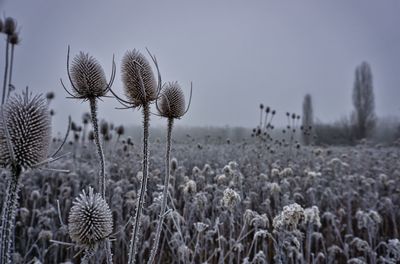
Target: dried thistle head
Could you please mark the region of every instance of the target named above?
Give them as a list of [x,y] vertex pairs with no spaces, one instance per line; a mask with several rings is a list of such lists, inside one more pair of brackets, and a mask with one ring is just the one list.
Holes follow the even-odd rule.
[[17,25],[16,26],[16,21],[12,18],[11,17],[7,17],[4,22],[4,25],[3,32],[9,36],[10,36],[15,33]]
[[131,103],[135,106],[142,106],[153,101],[157,98],[158,94],[158,90],[156,80],[152,69],[149,62],[143,54],[138,51],[139,50],[134,49],[134,50],[126,52],[122,60],[122,81],[124,85],[125,93]]
[[230,188],[226,188],[223,193],[223,196],[221,201],[222,205],[230,210],[231,210],[237,205],[238,205],[241,200],[240,196],[237,192]]
[[90,186],[88,195],[84,190],[75,200],[69,214],[68,225],[69,234],[72,240],[83,246],[90,246],[95,244],[108,237],[111,233],[113,228],[112,214],[108,205],[99,193],[94,193],[93,189]]
[[168,118],[180,118],[184,115],[186,111],[185,106],[185,98],[182,90],[180,86],[177,82],[170,82],[165,85],[158,103],[158,109],[161,116]]
[[19,36],[17,32],[15,32],[11,35],[10,36],[9,40],[10,44],[14,45],[18,45],[19,44],[21,39],[20,40]]
[[76,97],[84,99],[89,99],[104,96],[108,90],[108,86],[103,68],[101,66],[95,58],[86,53],[80,52],[73,60],[70,70],[70,75],[72,84],[74,88],[73,92]]
[[[0,167],[7,167],[16,165],[24,169],[28,169],[46,159],[48,154],[48,150],[51,138],[51,127],[48,106],[45,99],[40,95],[35,96],[29,95],[28,92],[11,97],[3,107],[3,112],[0,116]],[[9,136],[9,142],[12,148],[11,152],[7,140],[7,133]]]

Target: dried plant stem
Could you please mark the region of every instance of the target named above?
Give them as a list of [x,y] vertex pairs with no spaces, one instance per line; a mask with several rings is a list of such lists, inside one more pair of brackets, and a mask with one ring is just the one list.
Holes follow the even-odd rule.
[[142,176],[140,190],[140,194],[138,199],[136,211],[134,221],[132,235],[130,242],[129,254],[128,263],[130,264],[134,264],[136,260],[137,246],[138,239],[141,221],[141,214],[142,214],[145,197],[145,193],[147,188],[148,170],[148,148],[149,128],[150,110],[149,103],[145,103],[143,106],[143,153]]
[[14,54],[14,49],[15,45],[13,44],[11,44],[11,51],[10,66],[9,75],[8,84],[9,88],[8,86],[7,99],[8,99],[10,95],[12,86],[12,72],[13,68]]
[[163,197],[161,209],[160,216],[157,226],[156,233],[153,246],[149,260],[148,264],[152,264],[154,261],[157,253],[159,241],[162,229],[163,222],[165,217],[165,213],[167,205],[170,174],[170,161],[171,141],[171,137],[174,119],[172,118],[168,118],[167,137],[166,148],[165,171],[164,186],[163,193]]
[[12,174],[8,186],[4,203],[1,221],[0,240],[0,264],[7,264],[12,263],[11,256],[11,251],[14,232],[14,226],[15,218],[18,202],[18,194],[20,186],[21,167],[15,166],[12,170]]
[[95,250],[93,248],[89,248],[85,250],[84,255],[81,260],[81,264],[89,264],[89,262],[90,258],[94,256],[95,254]]
[[[98,183],[99,187],[99,192],[101,195],[103,199],[106,199],[105,194],[106,189],[105,182],[106,182],[105,177],[105,162],[103,149],[99,138],[99,133],[97,115],[97,108],[96,99],[94,98],[89,100],[90,104],[91,116],[94,134],[94,140],[96,145],[99,158],[100,162],[100,170]],[[105,240],[106,258],[107,264],[111,264],[112,262],[111,244],[108,238]]]
[[100,162],[100,167],[99,180],[98,185],[99,183],[99,192],[104,200],[105,198],[105,168],[104,155],[102,146],[100,142],[98,125],[97,114],[97,108],[96,99],[91,99],[89,100],[90,104],[91,116],[94,134],[94,140],[96,145],[99,158]]
[[7,35],[6,44],[6,53],[5,60],[6,58],[5,65],[5,70],[3,84],[3,88],[2,101],[1,105],[3,105],[5,101],[6,90],[7,82],[8,65],[9,59],[9,45],[10,35]]

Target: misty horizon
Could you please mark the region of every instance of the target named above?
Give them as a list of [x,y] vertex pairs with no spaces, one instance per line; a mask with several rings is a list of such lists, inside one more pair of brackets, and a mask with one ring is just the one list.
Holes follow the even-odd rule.
[[[50,106],[56,113],[54,120],[54,132],[64,131],[68,114],[76,121],[80,121],[83,113],[88,111],[87,104],[66,98],[67,94],[62,88],[59,79],[67,80],[66,67],[67,46],[71,45],[71,58],[82,50],[95,57],[103,67],[108,79],[111,73],[111,61],[114,54],[118,72],[112,89],[123,97],[120,68],[122,57],[126,51],[136,48],[144,52],[146,47],[157,57],[163,81],[178,81],[187,96],[193,81],[193,96],[192,105],[186,117],[176,123],[182,126],[242,127],[251,128],[258,124],[260,102],[278,111],[274,123],[278,126],[286,125],[285,112],[301,113],[302,99],[309,92],[313,98],[315,119],[324,122],[333,122],[350,115],[353,108],[351,96],[354,82],[355,68],[364,61],[368,62],[372,69],[377,117],[399,116],[400,109],[398,105],[400,76],[397,71],[400,67],[400,33],[397,28],[400,23],[400,3],[396,1],[337,1],[323,4],[317,1],[305,1],[300,3],[248,2],[233,1],[189,3],[182,1],[144,3],[112,2],[99,1],[96,5],[74,1],[64,2],[44,0],[34,2],[10,1],[2,0],[0,6],[2,15],[15,17],[22,41],[15,49],[14,84],[20,92],[28,85],[31,91],[44,93],[54,91],[56,96]],[[99,105],[99,115],[114,123],[129,126],[141,124],[141,115],[130,110],[116,110],[120,105],[115,99],[106,98]],[[165,125],[164,121],[157,117],[152,117],[153,126]],[[0,42],[0,50],[4,50],[4,42]],[[4,66],[4,61],[0,60],[0,71]]]

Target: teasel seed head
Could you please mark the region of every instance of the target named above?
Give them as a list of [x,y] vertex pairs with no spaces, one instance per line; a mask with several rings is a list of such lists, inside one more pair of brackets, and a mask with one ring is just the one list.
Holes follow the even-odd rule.
[[[41,95],[33,96],[27,92],[11,97],[3,107],[3,112],[0,116],[0,167],[10,167],[16,165],[24,169],[29,169],[33,166],[43,161],[47,158],[49,145],[51,138],[51,125],[48,107],[45,99]],[[9,136],[9,143],[11,143],[12,150],[10,151],[7,141],[7,133]],[[11,159],[14,155],[14,161]]]
[[14,45],[18,45],[19,44],[21,39],[20,40],[19,36],[17,32],[15,32],[10,36],[9,40],[10,44]]
[[123,125],[118,126],[116,129],[115,128],[117,135],[119,135],[120,136],[124,134],[125,130]]
[[3,32],[9,36],[13,35],[15,33],[16,29],[16,22],[13,18],[9,17],[7,17],[4,22],[4,25]]
[[101,66],[95,58],[86,53],[80,52],[73,60],[70,70],[70,75],[72,84],[75,89],[72,89],[75,96],[79,98],[86,99],[92,99],[103,96],[107,93],[108,86],[103,68]]
[[68,228],[71,239],[81,245],[86,246],[90,246],[96,244],[106,238],[111,234],[113,227],[111,210],[106,202],[99,193],[94,193],[93,188],[89,187],[89,192],[88,194],[83,190],[79,197],[76,198],[70,211],[68,221]]
[[161,96],[157,104],[160,115],[167,118],[175,118],[179,119],[184,115],[186,111],[185,106],[185,98],[182,90],[180,86],[177,82],[170,82],[165,85],[162,91]]
[[152,69],[149,62],[143,54],[138,51],[139,50],[134,49],[134,50],[126,52],[122,60],[122,81],[124,85],[125,93],[131,103],[135,106],[142,106],[156,100],[158,94],[158,90],[156,80]]

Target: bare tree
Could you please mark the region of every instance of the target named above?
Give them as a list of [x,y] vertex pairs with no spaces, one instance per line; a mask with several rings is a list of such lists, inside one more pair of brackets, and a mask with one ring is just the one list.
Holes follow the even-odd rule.
[[355,81],[353,91],[353,104],[355,109],[352,115],[353,128],[353,132],[356,139],[361,139],[365,138],[370,135],[375,126],[376,117],[375,116],[375,107],[373,87],[373,79],[371,70],[370,66],[367,62],[363,62],[361,65],[356,68],[355,75]]
[[306,146],[310,144],[312,140],[313,118],[313,113],[312,98],[310,94],[306,94],[303,101],[303,105],[302,126],[302,138],[303,142]]

